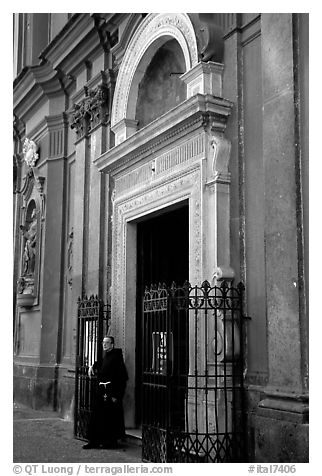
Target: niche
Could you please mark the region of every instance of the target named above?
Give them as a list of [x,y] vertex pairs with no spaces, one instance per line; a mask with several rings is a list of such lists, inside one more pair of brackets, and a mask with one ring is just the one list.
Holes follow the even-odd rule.
[[138,121],[138,129],[142,128],[182,102],[186,99],[186,86],[179,76],[185,72],[185,62],[183,53],[179,44],[176,40],[172,39],[163,44],[156,52],[147,68],[138,88],[138,96],[135,119]]

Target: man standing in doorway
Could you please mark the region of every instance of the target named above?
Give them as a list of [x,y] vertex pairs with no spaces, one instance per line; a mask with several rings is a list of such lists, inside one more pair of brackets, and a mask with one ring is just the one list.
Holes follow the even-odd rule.
[[102,343],[104,354],[101,363],[95,362],[94,365],[89,367],[89,376],[97,375],[98,386],[96,402],[89,425],[88,438],[88,443],[82,449],[100,448],[115,448],[117,445],[117,440],[125,436],[123,405],[122,401],[128,377],[122,354],[122,350],[114,348],[114,337],[110,336],[105,336]]

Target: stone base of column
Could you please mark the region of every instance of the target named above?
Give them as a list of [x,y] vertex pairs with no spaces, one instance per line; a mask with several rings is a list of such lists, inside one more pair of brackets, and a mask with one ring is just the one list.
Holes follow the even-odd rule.
[[55,406],[56,392],[56,370],[54,365],[48,366],[42,366],[37,363],[29,363],[19,362],[14,365],[13,385],[14,399],[17,402],[38,410],[54,410]]
[[57,411],[61,416],[61,417],[70,421],[74,420],[74,411],[75,389],[75,372],[65,368],[60,368],[58,380],[57,403]]
[[269,397],[259,402],[255,419],[255,462],[271,463],[304,463],[309,461],[309,430],[308,417],[309,419],[308,401],[288,398],[269,398]]
[[73,403],[75,388],[75,378],[74,374],[68,375],[68,372],[58,372],[57,365],[43,365],[19,362],[14,365],[13,385],[14,401],[27,406],[36,410],[51,410],[58,411],[62,416],[73,419]]

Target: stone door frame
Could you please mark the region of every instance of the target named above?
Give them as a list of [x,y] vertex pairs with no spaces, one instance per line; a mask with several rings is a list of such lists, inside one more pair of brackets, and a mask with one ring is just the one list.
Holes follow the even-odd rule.
[[199,160],[183,172],[179,171],[156,184],[152,185],[143,190],[126,197],[115,198],[113,205],[112,250],[111,321],[111,333],[115,336],[118,346],[123,348],[129,374],[129,381],[126,398],[132,403],[125,405],[127,409],[126,421],[128,425],[133,426],[135,417],[133,399],[135,392],[135,378],[136,318],[136,301],[137,297],[136,278],[137,232],[137,220],[159,211],[164,211],[171,206],[188,200],[189,208],[189,279],[193,282],[200,282],[202,273],[202,248],[201,237],[202,215],[201,211],[202,191],[202,161]]

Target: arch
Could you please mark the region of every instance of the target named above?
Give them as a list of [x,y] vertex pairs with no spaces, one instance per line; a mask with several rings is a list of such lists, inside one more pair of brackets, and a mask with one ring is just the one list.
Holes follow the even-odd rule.
[[135,95],[136,101],[133,105],[136,111],[135,118],[138,122],[137,129],[140,130],[148,124],[187,99],[187,86],[180,76],[185,69],[185,63],[182,50],[178,42],[172,38],[161,46],[155,54],[145,70],[143,77],[135,87],[138,89],[134,92],[131,88],[130,99]]
[[183,13],[150,13],[139,26],[136,32],[129,43],[123,59],[117,79],[113,102],[111,120],[111,126],[116,135],[116,144],[122,141],[130,135],[134,133],[136,129],[135,122],[135,110],[139,83],[142,78],[147,67],[157,50],[166,42],[170,39],[175,39],[179,44],[182,50],[185,62],[185,73],[198,64],[198,54],[196,37],[192,23],[188,15]]

